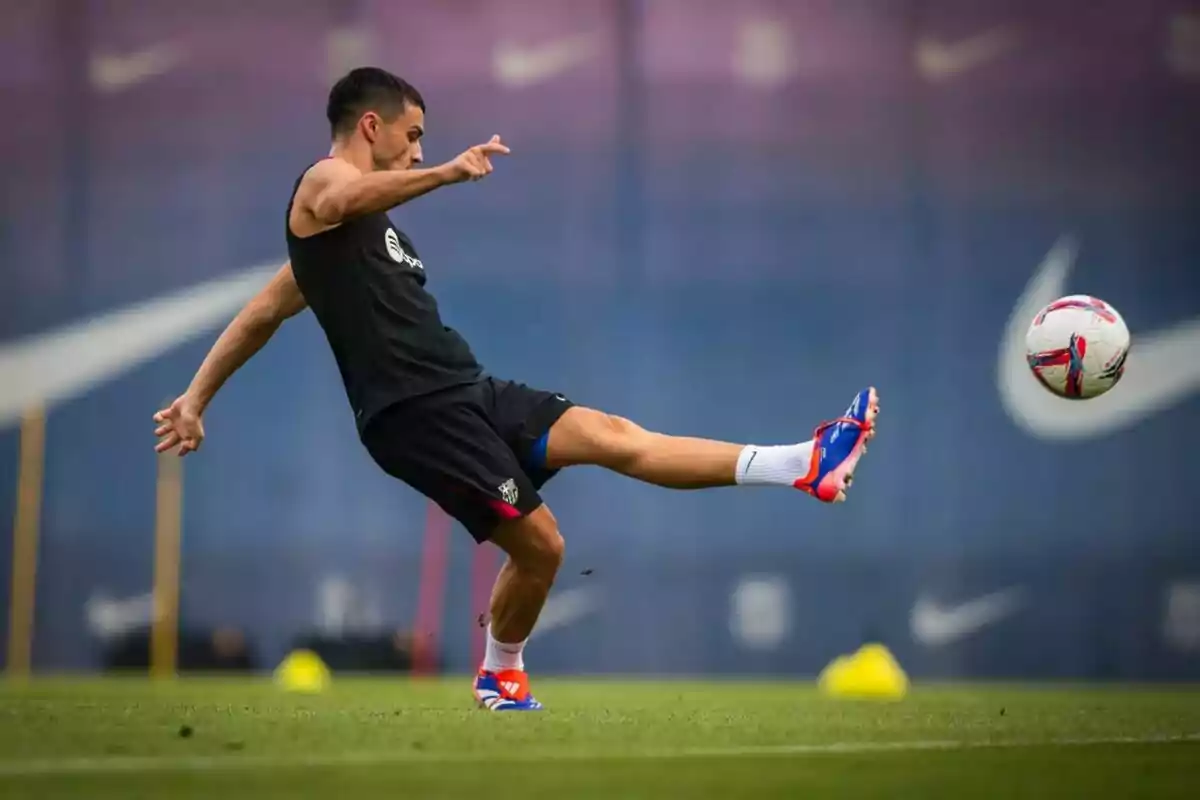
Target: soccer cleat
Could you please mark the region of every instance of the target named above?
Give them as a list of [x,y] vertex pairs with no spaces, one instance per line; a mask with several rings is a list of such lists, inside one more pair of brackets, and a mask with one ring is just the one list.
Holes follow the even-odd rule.
[[852,482],[854,469],[866,449],[866,442],[875,435],[875,420],[879,412],[879,398],[873,386],[860,392],[843,417],[821,424],[813,434],[814,446],[809,475],[795,481],[794,486],[824,502],[831,503],[844,501],[846,490]]
[[531,711],[540,710],[544,707],[532,695],[529,690],[527,673],[520,670],[507,670],[493,672],[481,668],[475,679],[473,689],[476,700],[480,707],[493,711]]

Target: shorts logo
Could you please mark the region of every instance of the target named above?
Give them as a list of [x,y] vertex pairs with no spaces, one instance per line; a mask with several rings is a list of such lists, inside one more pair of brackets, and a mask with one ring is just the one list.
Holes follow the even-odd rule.
[[422,261],[411,256],[405,252],[400,244],[398,236],[394,229],[389,228],[385,235],[385,247],[390,257],[398,263],[405,264],[417,269],[424,269]]
[[498,491],[505,502],[513,506],[517,504],[519,497],[518,487],[513,479],[509,479],[498,487]]

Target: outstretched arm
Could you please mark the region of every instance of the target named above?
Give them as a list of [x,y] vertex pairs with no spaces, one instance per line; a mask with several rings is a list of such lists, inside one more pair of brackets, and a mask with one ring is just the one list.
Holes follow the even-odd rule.
[[315,164],[305,176],[296,196],[296,209],[307,214],[322,228],[332,227],[354,217],[387,210],[421,196],[442,186],[481,178],[493,171],[491,156],[509,154],[510,150],[496,134],[486,143],[470,148],[451,161],[431,169],[389,170],[364,173],[341,159],[328,159]]
[[204,438],[202,415],[216,393],[231,376],[269,341],[283,321],[304,310],[306,303],[295,281],[290,263],[284,265],[258,294],[250,300],[223,332],[208,353],[187,390],[168,407],[157,412],[153,417],[158,426],[155,432],[159,440],[155,452],[165,452],[179,445],[179,456],[198,449]]

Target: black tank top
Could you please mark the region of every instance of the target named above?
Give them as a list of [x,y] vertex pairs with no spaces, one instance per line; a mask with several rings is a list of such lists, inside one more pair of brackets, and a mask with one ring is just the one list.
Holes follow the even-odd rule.
[[[386,212],[380,212],[351,219],[337,227],[307,238],[295,237],[285,219],[288,250],[296,283],[327,337],[335,357],[360,434],[374,415],[400,401],[478,380],[482,371],[465,339],[441,321],[436,300],[425,290],[426,270],[408,237],[394,226]],[[294,186],[287,210],[289,216],[302,176]]]

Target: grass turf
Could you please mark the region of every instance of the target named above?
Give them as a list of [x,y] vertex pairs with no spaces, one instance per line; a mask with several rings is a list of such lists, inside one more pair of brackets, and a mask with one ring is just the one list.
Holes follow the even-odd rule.
[[819,697],[807,683],[570,681],[540,680],[535,688],[550,710],[537,714],[488,714],[470,708],[466,680],[341,679],[324,695],[301,696],[282,693],[266,681],[190,679],[158,684],[132,679],[76,680],[50,679],[0,687],[0,797],[290,797],[411,796],[624,797],[791,797],[803,792],[822,797],[1193,797],[1200,780],[1200,740],[1172,741],[1200,734],[1200,690],[1193,688],[918,686],[904,702],[890,704],[838,702]]

